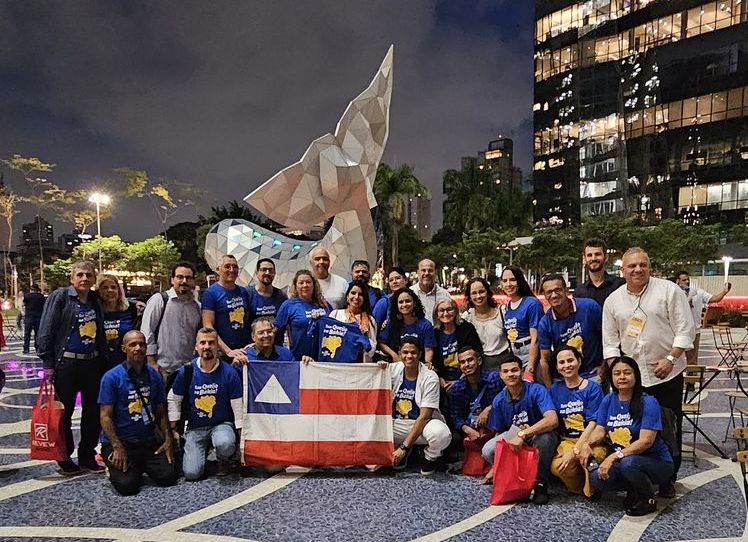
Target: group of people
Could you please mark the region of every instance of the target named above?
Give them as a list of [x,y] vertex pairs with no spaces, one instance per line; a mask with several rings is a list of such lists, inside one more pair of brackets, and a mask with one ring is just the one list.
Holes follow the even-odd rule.
[[627,490],[626,511],[637,516],[655,510],[653,483],[659,486],[659,496],[672,497],[680,460],[682,387],[687,352],[694,348],[695,315],[682,286],[651,276],[649,258],[641,248],[631,248],[623,255],[623,279],[606,273],[607,249],[600,239],[586,241],[583,254],[588,280],[571,293],[562,274],[543,275],[538,289],[550,307],[546,310],[518,266],[505,267],[499,279],[507,303],[499,305],[489,282],[477,276],[466,283],[463,310],[446,290],[436,283],[436,264],[427,258],[418,262],[416,283],[409,287],[406,271],[394,266],[386,276],[389,294],[370,285],[370,266],[365,260],[354,261],[349,280],[331,272],[331,254],[319,246],[310,253],[309,268],[297,271],[286,293],[274,285],[275,265],[270,258],[259,259],[252,286],[238,286],[239,265],[231,254],[223,257],[217,270],[219,279],[205,291],[200,304],[194,297],[195,267],[182,261],[171,270],[172,289],[151,296],[140,318],[114,275],[97,275],[88,261],[73,264],[69,287],[56,290],[47,299],[40,321],[38,352],[64,406],[68,453],[75,449],[70,424],[77,392],[81,392],[83,413],[77,465],[72,459],[60,462],[60,472],[103,471],[94,453],[101,433],[101,456],[116,490],[123,494],[137,493],[143,471],[157,484],[175,484],[174,451],[182,441],[182,472],[188,481],[204,476],[208,448],[215,449],[219,475],[229,472],[242,425],[242,388],[238,368],[253,360],[311,362],[319,357],[319,342],[311,323],[324,316],[357,327],[362,337],[348,362],[376,363],[391,372],[394,445],[392,467],[403,468],[416,445],[424,446],[420,473],[432,474],[447,452],[468,443],[481,446],[490,481],[496,441],[503,440],[515,451],[528,444],[539,449],[538,474],[532,501],[539,504],[547,503],[550,476],[558,476],[570,491],[592,497],[608,490]]

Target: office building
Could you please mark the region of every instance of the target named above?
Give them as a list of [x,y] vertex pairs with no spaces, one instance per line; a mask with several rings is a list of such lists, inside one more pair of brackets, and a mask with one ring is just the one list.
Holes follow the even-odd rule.
[[48,248],[54,246],[54,233],[53,226],[41,217],[37,215],[33,222],[27,223],[22,225],[20,237],[20,245],[24,247],[31,247],[38,248],[40,244],[44,248]]
[[431,241],[433,235],[431,221],[431,199],[424,197],[421,193],[414,195],[404,195],[406,209],[406,224],[414,228],[417,232],[418,238],[422,241]]

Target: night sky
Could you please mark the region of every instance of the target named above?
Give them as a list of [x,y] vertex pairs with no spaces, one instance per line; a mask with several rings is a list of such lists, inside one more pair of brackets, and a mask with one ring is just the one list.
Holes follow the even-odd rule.
[[[461,155],[474,155],[499,134],[515,138],[515,162],[527,174],[531,166],[533,2],[527,0],[361,1],[104,1],[29,2],[8,0],[0,5],[0,158],[18,153],[58,164],[50,179],[67,188],[94,186],[118,167],[137,168],[197,185],[211,191],[196,211],[206,214],[212,204],[240,199],[274,173],[299,159],[311,140],[333,130],[348,102],[367,86],[392,42],[394,46],[394,84],[389,142],[383,159],[394,166],[407,161],[434,194],[433,215],[435,227],[441,223],[441,179],[444,169],[459,168]],[[129,241],[159,232],[157,216],[141,201],[119,202],[114,216],[102,224],[104,236],[116,232]],[[171,222],[195,219],[195,208],[179,213]],[[29,216],[26,212],[16,221],[16,228]],[[70,228],[56,223],[56,234]]]

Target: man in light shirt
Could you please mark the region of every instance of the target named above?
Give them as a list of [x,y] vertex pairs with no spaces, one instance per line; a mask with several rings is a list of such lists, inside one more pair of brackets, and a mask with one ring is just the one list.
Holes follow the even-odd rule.
[[[606,300],[603,311],[603,356],[609,364],[622,353],[636,360],[639,366],[645,391],[656,398],[661,406],[671,409],[677,416],[678,422],[677,432],[678,448],[681,444],[683,372],[686,366],[685,351],[692,348],[695,333],[693,319],[687,298],[678,286],[667,280],[650,277],[650,261],[646,252],[637,246],[629,249],[623,256],[623,271],[626,285],[613,292]],[[682,457],[674,450],[675,473],[671,482],[660,486],[660,497],[673,497],[675,492],[674,483]]]
[[423,306],[426,319],[433,324],[433,312],[437,302],[451,299],[448,291],[436,283],[436,265],[431,259],[424,259],[419,261],[417,270],[418,282],[411,286],[411,290],[417,295]]
[[324,247],[315,247],[310,254],[310,263],[312,270],[320,285],[323,296],[333,309],[345,308],[346,299],[345,299],[348,283],[345,278],[330,272],[331,261],[329,253]]

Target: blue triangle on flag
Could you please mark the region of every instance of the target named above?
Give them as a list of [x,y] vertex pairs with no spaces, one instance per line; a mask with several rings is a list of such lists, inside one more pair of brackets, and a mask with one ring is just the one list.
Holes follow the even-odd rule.
[[300,362],[278,362],[252,361],[247,366],[248,376],[247,413],[299,414],[299,406]]

